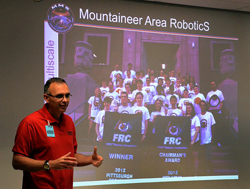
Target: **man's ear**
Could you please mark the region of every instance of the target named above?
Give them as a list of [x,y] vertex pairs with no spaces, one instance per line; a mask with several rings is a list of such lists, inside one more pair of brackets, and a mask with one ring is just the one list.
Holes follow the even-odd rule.
[[45,94],[44,95],[44,100],[47,102],[45,103],[49,103],[49,96]]

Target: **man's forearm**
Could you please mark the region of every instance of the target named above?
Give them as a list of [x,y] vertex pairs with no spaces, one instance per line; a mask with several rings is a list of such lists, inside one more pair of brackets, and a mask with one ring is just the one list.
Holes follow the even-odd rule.
[[14,155],[13,157],[12,164],[13,168],[16,169],[17,169],[29,172],[44,171],[43,167],[45,160],[35,160],[28,157],[18,155]]
[[[19,169],[21,170],[31,172],[42,171],[46,170],[43,168],[45,161],[46,160],[37,160],[27,157],[19,155],[14,155],[12,164],[14,169]],[[77,165],[77,162],[75,157],[70,157],[71,152],[68,153],[58,158],[53,160],[49,159],[49,168],[53,170],[71,169]]]
[[92,156],[85,156],[81,154],[77,153],[74,154],[76,155],[74,155],[76,159],[77,163],[77,166],[84,166],[92,164]]

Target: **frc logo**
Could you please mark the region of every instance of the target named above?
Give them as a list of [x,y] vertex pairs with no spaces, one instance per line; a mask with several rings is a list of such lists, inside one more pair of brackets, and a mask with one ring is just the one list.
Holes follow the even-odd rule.
[[173,125],[171,121],[168,123],[168,125],[166,129],[165,134],[169,133],[170,134],[173,136],[179,136],[181,134],[182,130],[179,126],[177,126]]
[[115,130],[119,130],[119,131],[128,133],[132,128],[132,127],[128,121],[127,123],[120,121],[122,120],[119,120],[116,125],[114,129]]
[[47,17],[48,23],[53,30],[59,33],[65,33],[69,31],[73,26],[74,22],[74,17],[73,13],[69,7],[64,4],[58,3],[50,7],[50,8],[47,13]]

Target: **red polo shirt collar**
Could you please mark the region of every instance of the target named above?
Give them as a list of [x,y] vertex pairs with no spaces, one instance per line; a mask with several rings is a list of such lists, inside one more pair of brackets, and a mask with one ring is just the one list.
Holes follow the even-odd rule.
[[[44,115],[44,118],[48,121],[49,121],[50,124],[55,123],[61,124],[60,123],[62,122],[57,120],[49,113],[49,112],[47,108],[48,105],[46,104],[48,103],[44,104],[43,108],[39,110],[39,112],[43,117]],[[63,118],[64,114],[62,114],[62,117],[60,118]],[[60,119],[62,120],[64,119]]]

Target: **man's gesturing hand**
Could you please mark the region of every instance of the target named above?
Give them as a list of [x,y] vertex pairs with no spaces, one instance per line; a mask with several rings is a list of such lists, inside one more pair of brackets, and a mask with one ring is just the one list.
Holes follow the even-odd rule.
[[97,148],[95,145],[94,150],[92,157],[92,164],[96,167],[98,167],[102,164],[103,158],[97,154]]
[[71,152],[67,153],[66,155],[62,156],[59,158],[55,160],[49,160],[50,169],[58,170],[65,169],[71,169],[76,166],[77,166],[77,162],[75,157],[70,157]]

